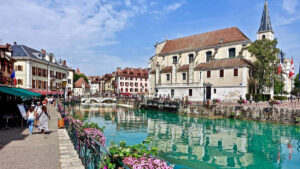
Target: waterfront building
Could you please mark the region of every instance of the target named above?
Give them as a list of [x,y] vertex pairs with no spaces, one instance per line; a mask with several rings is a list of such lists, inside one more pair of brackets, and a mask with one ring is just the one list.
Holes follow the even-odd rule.
[[[180,98],[187,97],[193,101],[202,101],[208,99],[219,99],[227,101],[236,101],[241,97],[245,98],[245,96],[248,92],[248,80],[251,76],[254,61],[257,60],[245,49],[253,42],[238,28],[233,27],[194,35],[171,40],[166,40],[155,45],[155,55],[150,58],[150,82],[151,86],[150,93],[151,96],[169,96],[175,98]],[[265,39],[274,40],[274,33],[272,29],[268,8],[267,1],[266,1],[261,21],[260,27],[257,33],[257,39]],[[273,89],[268,89],[269,93],[273,96]],[[285,80],[286,84],[288,79]]]
[[113,95],[117,92],[114,91],[116,90],[115,86],[116,72],[112,72],[114,73],[108,73],[101,77],[103,78],[100,78],[99,83],[99,90],[101,95]]
[[101,76],[90,76],[88,77],[89,81],[90,89],[90,94],[93,95],[98,95],[100,91],[100,82]]
[[87,83],[83,77],[80,77],[74,84],[74,95],[77,96],[85,96],[90,94],[90,85],[89,87],[88,81]]
[[69,96],[73,94],[74,82],[73,83],[74,79],[74,76],[75,70],[71,68],[69,68],[68,73],[67,82],[66,89],[67,93]]
[[7,45],[0,45],[0,84],[5,85],[13,85],[13,82],[9,75],[11,75],[14,68],[14,65],[15,61],[12,57],[11,53],[12,53],[11,45],[9,44],[5,44]]
[[70,68],[67,67],[65,60],[57,60],[53,53],[48,53],[43,49],[39,51],[24,45],[18,45],[16,42],[11,46],[12,50],[12,57],[16,60],[15,67],[17,83],[17,87],[28,89],[32,89],[38,91],[44,92],[51,91],[62,91],[62,80],[67,78]]
[[116,85],[116,92],[119,94],[128,95],[128,94],[132,95],[142,94],[140,95],[148,94],[149,89],[148,75],[148,71],[147,69],[137,68],[126,68],[122,70],[120,69],[122,68],[117,68]]

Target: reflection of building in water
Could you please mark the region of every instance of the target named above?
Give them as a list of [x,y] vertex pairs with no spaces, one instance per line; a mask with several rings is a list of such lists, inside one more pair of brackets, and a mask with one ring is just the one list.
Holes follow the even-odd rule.
[[143,129],[147,128],[147,118],[146,114],[138,113],[132,110],[124,111],[124,109],[117,109],[116,117],[117,129],[121,128],[126,129]]
[[174,120],[174,123],[166,123],[166,121],[148,118],[148,134],[155,139],[152,144],[160,150],[162,155],[166,160],[180,164],[182,160],[195,160],[195,162],[200,163],[205,162],[206,164],[211,164],[230,167],[246,167],[253,162],[252,154],[247,153],[247,140],[246,136],[238,136],[237,132],[233,129],[228,129],[215,126],[206,125],[205,123],[187,123],[190,121],[185,117],[177,116]]

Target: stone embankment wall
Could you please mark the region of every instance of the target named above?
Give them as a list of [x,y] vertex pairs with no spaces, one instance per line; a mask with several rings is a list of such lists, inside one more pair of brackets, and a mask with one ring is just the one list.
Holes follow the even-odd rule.
[[299,123],[300,117],[300,109],[282,108],[271,107],[267,108],[259,107],[235,106],[229,106],[217,105],[219,106],[205,107],[189,107],[183,111],[180,111],[189,114],[197,115],[207,117],[212,117],[214,116],[228,118],[242,119],[260,121],[266,121],[284,123],[288,123],[292,124]]

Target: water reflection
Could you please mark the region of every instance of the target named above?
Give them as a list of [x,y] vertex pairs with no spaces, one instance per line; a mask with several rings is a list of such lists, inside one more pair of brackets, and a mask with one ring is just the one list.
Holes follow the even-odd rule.
[[140,143],[147,137],[153,137],[153,142],[151,146],[155,146],[159,148],[161,157],[170,162],[176,164],[176,168],[275,168],[297,168],[300,164],[300,157],[299,153],[300,147],[300,131],[299,127],[266,123],[245,121],[241,121],[226,119],[206,119],[182,116],[175,114],[141,110],[135,111],[112,107],[108,108],[92,108],[82,108],[75,110],[76,114],[85,115],[86,120],[96,122],[102,126],[106,126],[105,130],[105,134],[108,139],[115,142],[122,140],[126,140],[128,144],[136,144]]

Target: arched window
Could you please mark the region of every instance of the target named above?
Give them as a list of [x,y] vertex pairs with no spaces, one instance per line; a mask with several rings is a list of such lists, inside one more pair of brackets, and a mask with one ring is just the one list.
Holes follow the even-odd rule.
[[230,48],[229,51],[229,58],[237,57],[236,56],[236,49],[234,48]]
[[177,56],[173,56],[173,64],[177,64]]
[[194,54],[189,54],[189,63],[192,63],[194,60]]
[[211,60],[212,56],[212,52],[211,51],[207,51],[209,52],[206,52],[206,62],[209,62]]
[[262,39],[265,39],[267,37],[264,35],[263,34]]

